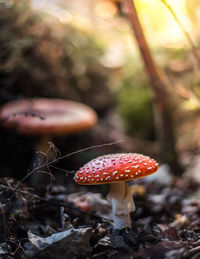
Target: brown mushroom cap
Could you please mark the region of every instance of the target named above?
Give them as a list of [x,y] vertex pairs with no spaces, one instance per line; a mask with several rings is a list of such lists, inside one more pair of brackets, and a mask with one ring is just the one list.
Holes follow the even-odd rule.
[[158,163],[153,159],[152,159],[147,156],[141,154],[133,153],[120,153],[118,154],[111,154],[98,157],[92,160],[83,166],[80,170],[76,172],[75,179],[76,183],[85,185],[98,184],[102,184],[109,183],[127,181],[132,180],[144,177],[152,174],[157,171],[158,167]]
[[14,128],[18,132],[22,134],[33,135],[55,135],[61,135],[81,131],[89,128],[93,126],[97,121],[97,115],[91,108],[86,105],[80,103],[58,99],[50,99],[41,98],[37,99],[30,99],[14,101],[7,103],[1,108],[0,113],[0,119],[3,123],[2,126],[9,128]]

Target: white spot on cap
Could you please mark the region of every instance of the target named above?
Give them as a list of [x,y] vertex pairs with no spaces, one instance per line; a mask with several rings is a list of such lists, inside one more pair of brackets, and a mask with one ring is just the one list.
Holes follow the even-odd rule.
[[96,178],[100,177],[99,176],[99,174],[95,175]]
[[132,171],[130,170],[125,170],[125,172],[130,173]]
[[119,172],[117,171],[115,171],[111,174],[114,176]]

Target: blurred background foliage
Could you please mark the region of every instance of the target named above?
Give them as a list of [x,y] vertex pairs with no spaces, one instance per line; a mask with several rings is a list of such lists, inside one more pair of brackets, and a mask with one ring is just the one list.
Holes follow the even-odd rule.
[[0,42],[1,46],[0,55],[1,72],[0,76],[1,84],[1,103],[17,97],[33,97],[37,96],[44,97],[65,98],[83,102],[91,106],[100,112],[105,110],[112,102],[111,92],[108,86],[108,80],[109,72],[100,64],[99,60],[103,52],[103,47],[100,41],[94,35],[87,31],[79,30],[70,25],[61,24],[56,20],[42,13],[32,10],[28,1],[14,1],[10,6],[6,2],[1,4],[0,9],[0,25],[1,29]]
[[[130,29],[120,13],[120,1],[98,0],[94,1],[86,0],[85,8],[81,8],[81,2],[65,1],[15,1],[1,1],[0,10],[1,14],[0,21],[1,31],[0,40],[1,46],[0,57],[1,103],[17,98],[38,96],[64,98],[76,100],[88,104],[99,112],[104,111],[115,102],[112,92],[117,93],[119,103],[117,104],[119,113],[124,120],[128,133],[142,137],[153,139],[152,98],[147,80],[145,76],[138,56],[137,49],[133,41]],[[151,6],[146,0],[136,1],[136,5],[147,37],[153,49],[155,56],[160,65],[169,72],[176,73],[178,69],[193,70],[192,58],[185,39],[180,29],[167,10],[160,1],[156,0],[151,1]],[[190,27],[191,32],[196,31],[199,24],[197,18],[199,5],[195,0],[189,1],[178,0],[173,2],[173,6],[178,12],[185,25]],[[198,93],[199,78],[193,75],[189,78],[191,86]],[[161,13],[158,23],[156,13]],[[37,7],[34,11],[31,7]],[[140,117],[137,111],[140,110]]]
[[149,87],[147,78],[143,76],[143,72],[137,69],[133,70],[133,64],[128,64],[126,68],[130,68],[126,72],[122,81],[119,87],[118,94],[118,111],[122,118],[125,124],[125,128],[127,129],[128,134],[136,137],[153,140],[155,139],[154,125],[153,112],[153,102],[151,90]]

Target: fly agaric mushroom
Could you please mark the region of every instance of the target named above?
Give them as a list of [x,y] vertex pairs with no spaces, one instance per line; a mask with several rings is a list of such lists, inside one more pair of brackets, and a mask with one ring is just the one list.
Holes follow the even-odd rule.
[[133,153],[122,153],[120,154],[111,154],[98,157],[85,164],[79,171],[77,171],[74,178],[77,184],[88,185],[103,184],[110,183],[110,189],[107,198],[111,201],[112,205],[113,218],[114,224],[114,229],[131,228],[130,212],[135,211],[135,207],[132,195],[131,190],[127,184],[126,181],[134,180],[140,178],[145,177],[152,174],[157,171],[158,167],[158,163],[154,160],[148,157],[141,154]]

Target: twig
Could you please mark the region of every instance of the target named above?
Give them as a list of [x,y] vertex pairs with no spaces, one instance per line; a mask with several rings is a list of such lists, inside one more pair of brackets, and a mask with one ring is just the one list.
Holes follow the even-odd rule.
[[91,216],[96,217],[103,220],[107,222],[111,222],[111,220],[102,216],[96,214],[92,212],[86,211],[84,211],[80,208],[74,205],[74,204],[70,202],[65,203],[55,200],[56,199],[43,198],[33,193],[28,192],[23,190],[16,190],[15,188],[6,186],[2,184],[0,184],[0,187],[6,189],[10,190],[14,192],[15,192],[29,196],[33,196],[32,197],[44,202],[48,202],[55,205],[60,206],[72,208],[82,213],[87,214]]
[[[61,160],[65,158],[93,148],[97,148],[105,146],[109,146],[114,145],[122,141],[121,139],[120,141],[93,146],[78,150],[68,154],[61,156],[61,153],[53,143],[49,143],[49,148],[46,155],[44,152],[40,152],[45,159],[45,161],[40,165],[35,167],[31,170],[29,171],[27,175],[22,178],[16,186],[14,189],[8,182],[8,186],[6,186],[2,184],[0,184],[0,188],[4,188],[12,191],[12,194],[10,199],[9,200],[9,205],[7,209],[8,214],[6,216],[10,221],[11,217],[13,218],[17,224],[17,222],[10,214],[10,209],[13,203],[14,197],[14,196],[16,192],[22,195],[28,195],[32,197],[36,198],[42,201],[51,203],[58,206],[61,206],[75,209],[82,213],[85,213],[93,217],[99,218],[105,222],[110,222],[110,220],[91,212],[87,212],[83,211],[79,208],[72,204],[68,203],[62,203],[54,200],[46,199],[34,194],[27,191],[21,190],[19,190],[20,185],[30,176],[34,173],[36,172],[40,172],[44,173],[49,174],[52,179],[53,176],[51,172],[50,167],[54,168],[58,170],[60,169],[52,164]],[[15,251],[10,254],[15,256],[19,250],[23,249],[20,240],[11,240],[7,237],[7,242],[13,243],[17,246],[16,247]],[[48,156],[48,151],[53,150],[55,155],[54,156],[52,161],[49,161]],[[0,210],[2,207],[3,213],[3,217],[5,220],[5,213],[1,204],[0,205]],[[49,171],[42,170],[45,166],[48,170]],[[66,172],[66,170],[63,171]]]
[[[165,81],[163,76],[159,73],[159,70],[155,62],[143,31],[143,29],[139,19],[135,5],[135,0],[123,0],[124,13],[128,18],[137,42],[146,71],[149,78],[150,84],[154,98],[155,104],[154,114],[155,124],[156,133],[159,140],[160,146],[160,156],[162,161],[169,164],[173,168],[174,174],[179,175],[183,174],[183,170],[178,158],[178,153],[176,149],[175,140],[174,117],[174,112],[172,109],[173,105],[171,99],[167,90],[167,85]],[[165,155],[167,154],[172,154],[169,156]]]
[[68,170],[61,168],[51,165],[49,166],[54,169],[55,169],[64,173],[67,175],[70,174],[74,174],[75,170],[68,171]]
[[2,188],[17,192],[18,193],[25,194],[23,195],[28,195],[41,200],[45,200],[45,201],[47,200],[35,194],[31,193],[27,191],[19,190],[14,189],[16,188],[11,187],[1,184],[0,183],[0,188]]
[[11,114],[7,116],[0,120],[0,126],[2,123],[2,125],[8,120],[10,119],[8,118],[15,117],[18,115],[24,115],[25,117],[29,116],[33,117],[37,117],[42,120],[43,120],[47,119],[43,116],[34,112],[30,111],[27,110],[26,112],[22,111],[24,112],[19,112]]
[[2,219],[3,223],[2,221],[3,225],[2,223],[2,230],[1,228],[2,233],[5,233],[5,225],[6,227],[5,221],[6,223],[6,218],[3,206],[2,207],[2,203],[0,203],[0,208],[2,215]]
[[160,0],[170,12],[172,15],[174,19],[183,33],[185,37],[192,49],[192,53],[194,58],[195,59],[199,69],[200,69],[200,57],[197,47],[196,47],[194,42],[187,30],[184,27],[184,26],[181,21],[176,14],[172,8],[167,2],[166,0]]
[[200,252],[200,246],[198,246],[196,247],[191,249],[187,251],[183,254],[183,258],[186,258],[184,259],[189,258],[190,258],[194,255]]
[[[54,167],[53,164],[61,160],[62,159],[66,158],[79,153],[95,148],[98,148],[106,146],[110,146],[114,145],[123,141],[124,140],[120,140],[115,142],[110,143],[106,143],[104,144],[91,146],[83,149],[78,150],[68,154],[61,156],[61,153],[53,143],[49,143],[51,149],[52,147],[56,151],[56,155],[54,157],[52,161],[48,161],[48,159],[41,165],[35,167],[28,172],[27,175],[22,178],[16,186],[17,187],[13,188],[10,186],[5,188],[11,189],[13,192],[9,202],[9,207],[11,207],[12,203],[13,198],[14,200],[14,194],[19,191],[18,190],[21,184],[34,173],[36,172],[40,172],[49,174],[52,180],[53,178],[53,176],[51,172],[50,167]],[[48,171],[41,170],[45,167],[47,167]],[[42,152],[43,156],[44,154],[46,158],[47,156],[48,155]],[[35,196],[35,195],[33,196],[42,199],[38,196]],[[54,168],[58,169],[60,168],[56,167]],[[23,192],[25,194],[29,194],[24,192]],[[72,171],[73,173],[75,172],[73,171]],[[62,168],[61,170],[63,171]]]
[[[13,253],[13,256],[15,256],[18,250],[21,249],[23,252],[25,251],[24,248],[22,247],[21,242],[20,242],[21,240],[16,240],[16,241],[9,241],[15,244],[15,245],[17,245],[17,247]],[[27,239],[28,240],[28,239]],[[18,244],[18,245],[17,244]]]
[[[25,176],[20,180],[15,189],[15,190],[19,190],[18,189],[22,183],[34,173],[41,170],[45,167],[49,166],[49,167],[53,165],[55,163],[63,159],[79,153],[90,150],[96,148],[100,148],[102,147],[115,145],[123,141],[124,140],[119,140],[119,141],[108,143],[97,145],[90,146],[86,148],[81,149],[65,155],[63,156],[62,157],[59,151],[57,156],[56,154],[56,158],[55,156],[52,161],[48,161],[44,163],[41,165],[35,167],[28,172],[26,176]],[[53,145],[56,151],[58,151],[58,149]],[[51,144],[52,146],[52,143]]]

